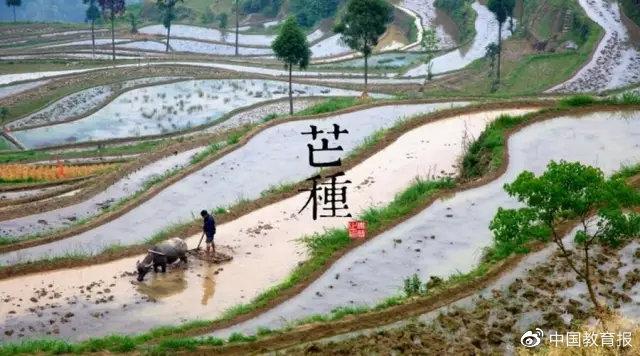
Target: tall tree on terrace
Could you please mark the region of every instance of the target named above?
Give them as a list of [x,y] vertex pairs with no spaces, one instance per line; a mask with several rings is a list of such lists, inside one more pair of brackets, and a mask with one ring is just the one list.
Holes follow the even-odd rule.
[[222,35],[223,41],[226,41],[227,34],[228,20],[228,14],[226,13],[220,13],[222,14],[218,15],[219,27]]
[[420,91],[424,91],[426,85],[428,81],[432,80],[433,76],[432,70],[433,66],[433,60],[438,49],[438,44],[439,42],[436,31],[432,29],[426,29],[423,34],[421,45],[423,50],[425,51],[425,55],[424,60],[427,67],[427,75]]
[[176,18],[175,11],[175,7],[178,2],[182,2],[184,0],[157,0],[156,4],[162,14],[162,21],[164,26],[167,30],[166,47],[166,52],[170,51],[169,50],[170,34],[171,22]]
[[21,6],[21,0],[6,0],[6,5],[13,8],[13,22],[17,22],[16,17],[16,7]]
[[498,30],[498,46],[496,78],[496,85],[500,83],[501,62],[502,40],[502,28],[508,17],[512,16],[515,5],[515,0],[488,0],[487,6],[491,12],[493,12],[495,15],[499,25]]
[[297,65],[302,69],[306,68],[309,63],[311,54],[305,33],[299,26],[294,16],[289,16],[282,26],[277,37],[273,42],[271,46],[277,58],[283,62],[289,71],[289,94],[290,114],[293,115],[292,80],[292,66]]
[[112,59],[115,63],[116,56],[115,55],[115,28],[114,30],[115,17],[124,13],[125,9],[125,0],[98,0],[98,4],[102,10],[103,16],[108,17],[111,23],[112,51]]
[[[528,242],[538,239],[545,239],[550,233],[552,241],[558,246],[562,256],[575,274],[577,280],[585,282],[590,299],[599,315],[604,311],[597,297],[594,275],[595,260],[590,253],[595,245],[608,246],[618,246],[640,234],[640,215],[625,210],[640,203],[640,195],[621,177],[606,178],[601,170],[577,162],[573,163],[563,161],[557,162],[551,161],[543,174],[537,177],[533,173],[525,171],[518,176],[515,181],[504,186],[509,195],[518,199],[525,206],[517,209],[499,209],[490,226],[493,232],[497,250],[506,252],[524,250]],[[566,244],[556,224],[568,220],[575,220],[579,225],[572,233],[574,242],[573,246]],[[595,212],[596,218],[590,218]]]
[[100,18],[100,10],[99,10],[95,0],[83,0],[83,4],[88,4],[88,7],[86,11],[86,21],[91,21],[91,27],[92,49],[92,57],[95,57],[95,21]]
[[341,34],[342,41],[347,44],[350,48],[363,54],[364,58],[364,79],[365,87],[363,96],[367,96],[368,90],[368,58],[371,54],[373,49],[378,43],[378,39],[386,31],[388,23],[392,21],[393,17],[393,13],[392,6],[385,0],[349,0],[344,17],[334,26],[334,32]]

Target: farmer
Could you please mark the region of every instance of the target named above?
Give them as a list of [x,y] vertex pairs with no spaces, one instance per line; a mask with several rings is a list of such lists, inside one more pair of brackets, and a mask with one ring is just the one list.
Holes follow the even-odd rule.
[[215,256],[215,251],[214,236],[216,232],[216,226],[214,218],[206,210],[202,210],[201,215],[203,218],[203,234],[206,235],[206,254],[208,255],[211,247]]

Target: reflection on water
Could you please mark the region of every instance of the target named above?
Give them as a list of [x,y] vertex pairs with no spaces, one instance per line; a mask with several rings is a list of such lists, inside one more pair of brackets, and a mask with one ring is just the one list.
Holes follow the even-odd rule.
[[215,291],[215,282],[213,278],[214,272],[214,265],[208,263],[207,266],[204,270],[204,273],[202,283],[203,293],[201,301],[201,305],[207,305],[209,301],[213,295]]
[[137,291],[142,294],[154,299],[158,300],[175,295],[185,290],[188,284],[185,277],[185,269],[179,265],[178,267],[168,269],[166,273],[155,273],[152,271],[145,276],[145,281],[137,285]]

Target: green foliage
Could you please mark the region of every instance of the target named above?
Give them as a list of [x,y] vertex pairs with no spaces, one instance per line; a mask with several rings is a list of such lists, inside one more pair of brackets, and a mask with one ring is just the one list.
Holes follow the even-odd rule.
[[310,60],[311,52],[305,34],[299,26],[296,20],[293,16],[289,16],[281,27],[278,36],[273,42],[271,46],[277,58],[286,64],[289,69],[293,66],[296,65],[303,69],[307,67]]
[[292,79],[292,69],[295,64],[301,69],[305,69],[309,64],[311,55],[311,51],[305,34],[298,25],[297,21],[293,16],[289,16],[281,27],[278,35],[271,45],[271,47],[275,54],[276,58],[284,62],[285,66],[289,71],[289,113],[293,116],[293,96],[291,87]]
[[215,142],[209,145],[208,145],[206,149],[194,155],[191,159],[191,164],[195,164],[201,161],[207,157],[215,153],[216,153],[222,148],[222,144],[218,143],[219,142]]
[[228,14],[223,12],[218,17],[219,24],[219,28],[223,30],[227,28],[228,24]]
[[276,119],[279,116],[275,113],[271,113],[265,116],[261,119],[261,122],[265,123]]
[[640,164],[635,164],[637,165],[629,165],[621,167],[621,169],[616,172],[611,178],[614,179],[626,179],[636,175],[640,174]]
[[169,29],[172,23],[176,18],[175,8],[178,2],[183,2],[183,0],[157,0],[156,5],[160,11],[161,15],[162,22],[165,28]]
[[229,336],[228,341],[230,343],[244,342],[248,342],[255,341],[257,337],[253,336],[246,336],[243,334],[238,332],[234,332]]
[[403,287],[405,295],[409,297],[420,295],[425,293],[426,289],[420,279],[418,275],[414,273],[413,276],[404,279]]
[[292,191],[295,186],[295,183],[282,183],[280,184],[271,186],[262,192],[260,193],[261,197],[269,196],[270,195],[284,193]]
[[237,144],[242,136],[245,134],[241,132],[233,132],[227,137],[226,141],[227,145],[230,145]]
[[365,56],[369,56],[374,48],[378,43],[379,38],[386,30],[388,25],[393,19],[393,13],[392,6],[385,0],[349,0],[345,13],[340,22],[338,22],[334,28],[334,32],[341,34],[342,40],[352,49],[362,53]]
[[535,222],[535,213],[532,209],[524,208],[516,210],[499,208],[489,227],[493,231],[495,246],[493,257],[499,259],[507,257],[513,253],[524,253],[528,252],[526,245],[528,242],[536,240],[544,240],[549,236],[550,230],[546,227]]
[[390,223],[394,220],[400,217],[405,216],[438,191],[443,189],[452,188],[455,184],[452,180],[448,178],[432,181],[424,180],[417,178],[412,185],[399,194],[395,196],[394,200],[387,206],[379,208],[369,208],[365,210],[361,216],[361,219],[367,222],[369,229],[374,231]]
[[640,92],[634,91],[628,91],[630,92],[625,92],[621,94],[609,99],[608,102],[615,104],[624,105],[640,105]]
[[86,12],[86,20],[89,21],[95,21],[99,19],[100,19],[101,14],[99,9],[97,5],[97,0],[83,0],[83,3],[88,5]]
[[421,45],[423,50],[426,52],[424,61],[427,65],[427,79],[430,80],[432,79],[432,68],[433,64],[432,61],[434,58],[438,49],[438,40],[436,31],[432,29],[428,29],[424,31],[422,40]]
[[334,16],[341,0],[289,0],[289,10],[296,18],[301,25],[308,28],[314,26],[317,21]]
[[470,146],[463,158],[462,165],[462,177],[467,179],[479,177],[490,171],[497,169],[502,164],[505,142],[504,137],[506,130],[510,129],[527,120],[527,115],[521,116],[501,115],[498,119],[491,123]]
[[319,103],[302,110],[296,113],[296,114],[300,116],[315,115],[326,113],[333,112],[357,105],[359,102],[358,98],[354,97],[337,97],[327,99]]
[[580,95],[569,96],[571,97],[561,99],[559,102],[559,107],[579,107],[591,105],[596,103],[597,99],[592,96],[584,94],[578,94]]
[[256,331],[256,336],[265,336],[273,334],[274,332],[273,330],[266,327],[258,327]]
[[138,33],[137,22],[138,24],[138,19],[136,15],[137,14],[131,13],[128,14],[128,17],[130,25],[130,31],[132,34],[136,34]]
[[[205,12],[201,13],[199,19],[201,24],[212,24],[216,19],[216,15],[212,9],[208,7],[203,11]],[[225,28],[220,28],[223,29]]]
[[267,17],[273,17],[277,15],[281,7],[283,0],[243,0],[240,6],[243,12],[247,14],[254,13],[261,13]]
[[10,150],[14,149],[14,145],[7,140],[2,136],[0,136],[0,151],[9,150]]
[[577,219],[585,223],[592,212],[596,211],[598,216],[597,228],[595,232],[586,228],[577,232],[573,240],[582,245],[596,243],[607,245],[616,245],[640,232],[640,216],[633,213],[623,213],[623,209],[640,204],[640,194],[618,177],[606,178],[600,169],[584,165],[578,162],[551,161],[542,175],[536,177],[533,173],[526,171],[522,173],[510,184],[506,184],[504,188],[510,196],[516,197],[526,207],[518,209],[500,209],[491,224],[491,229],[497,244],[510,244],[514,246],[522,246],[530,240],[539,238],[550,232],[555,233],[555,225],[558,221],[566,219]]
[[[525,171],[518,176],[514,182],[505,185],[504,189],[526,207],[518,209],[500,210],[492,222],[491,226],[497,246],[504,245],[525,248],[524,244],[530,240],[538,226],[542,226],[550,231],[554,241],[560,250],[567,263],[576,274],[578,280],[586,283],[590,298],[596,309],[601,309],[590,275],[592,262],[589,256],[589,251],[593,245],[618,246],[640,234],[640,214],[623,210],[640,204],[640,194],[621,178],[606,178],[601,170],[576,162],[572,163],[564,161],[558,162],[551,161],[543,174],[537,177],[533,173]],[[574,247],[583,251],[583,259],[576,261],[573,253],[571,253],[557,230],[556,224],[561,220],[576,219],[580,224],[573,234]],[[595,211],[597,215],[594,223],[589,217]],[[577,266],[580,261],[583,267]]]
[[450,16],[457,26],[459,30],[458,42],[463,43],[474,37],[475,33],[475,20],[477,16],[471,5],[474,2],[471,0],[436,0],[433,5],[442,10]]
[[499,23],[504,23],[508,18],[512,16],[515,5],[515,0],[488,0],[487,6],[491,12],[495,14],[497,19]]
[[640,4],[635,0],[620,0],[619,3],[620,3],[625,14],[627,16],[639,26],[640,26]]

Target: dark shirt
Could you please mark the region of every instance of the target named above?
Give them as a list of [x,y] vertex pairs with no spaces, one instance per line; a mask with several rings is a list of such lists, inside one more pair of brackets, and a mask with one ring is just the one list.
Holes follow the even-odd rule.
[[216,232],[216,226],[214,218],[210,215],[206,215],[204,218],[203,231],[207,236],[208,237],[212,237]]

